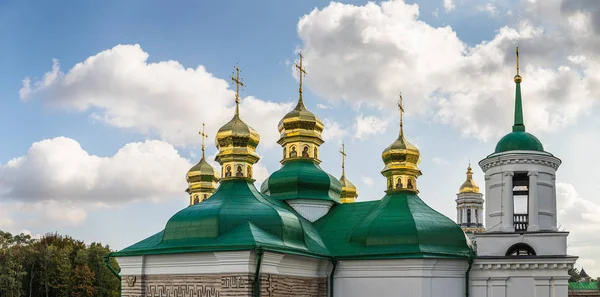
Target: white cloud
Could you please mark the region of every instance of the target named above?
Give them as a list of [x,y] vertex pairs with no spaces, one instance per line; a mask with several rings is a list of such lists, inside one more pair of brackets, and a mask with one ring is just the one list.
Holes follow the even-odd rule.
[[375,116],[364,116],[361,114],[355,118],[354,131],[354,137],[360,139],[361,139],[369,135],[376,134],[382,134],[387,130],[388,122],[387,120],[384,120]]
[[372,186],[374,185],[374,181],[373,178],[365,176],[363,176],[362,175],[361,180],[363,183],[364,184],[368,186]]
[[433,160],[434,163],[438,165],[450,164],[449,163],[449,161],[445,159],[438,157],[434,157]]
[[338,123],[332,120],[326,119],[325,118],[323,122],[324,126],[324,130],[322,134],[323,139],[326,141],[337,139],[339,140],[343,138],[348,132],[346,129],[342,128],[342,126]]
[[455,10],[456,7],[454,1],[452,0],[443,0],[443,5],[446,12],[450,12]]
[[[214,76],[202,66],[195,68],[186,68],[176,61],[164,61],[153,63],[148,63],[149,54],[143,51],[139,45],[118,45],[110,49],[103,51],[77,64],[65,73],[61,72],[58,61],[54,59],[52,70],[38,81],[24,80],[20,95],[22,100],[39,99],[53,107],[89,113],[94,118],[120,128],[126,128],[145,134],[157,134],[164,140],[176,146],[200,142],[195,129],[204,122],[209,123],[207,130],[210,135],[214,135],[217,130],[232,117],[234,108],[234,93],[229,87],[228,81]],[[278,103],[268,102],[249,96],[241,101],[241,117],[260,133],[265,147],[274,146],[279,135],[274,128],[286,112],[292,108],[292,103]],[[213,142],[214,137],[210,137],[207,142]]]
[[11,230],[14,226],[15,225],[14,221],[11,217],[12,212],[11,211],[8,204],[0,202],[0,230]]
[[595,265],[600,262],[600,257],[597,252],[600,248],[600,240],[597,240],[597,235],[600,230],[600,218],[597,217],[600,212],[600,205],[597,204],[580,196],[573,185],[566,183],[556,183],[557,195],[558,223],[561,230],[570,231],[568,242],[568,254],[580,256],[576,264],[579,267],[584,267],[590,273],[597,275],[600,271],[600,266]]
[[328,105],[322,104],[318,103],[320,104],[317,104],[317,108],[322,109],[332,109],[332,107]]
[[[434,118],[457,128],[465,136],[473,136],[483,140],[495,139],[510,130],[512,120],[515,86],[511,79],[515,73],[515,46],[519,46],[521,50],[522,89],[525,111],[525,123],[529,131],[554,131],[574,122],[596,104],[600,94],[600,63],[590,59],[574,67],[566,66],[568,56],[596,56],[600,38],[589,39],[573,28],[559,4],[535,3],[537,9],[525,8],[524,19],[516,28],[506,26],[499,29],[493,38],[471,47],[461,40],[450,26],[434,27],[419,19],[418,5],[397,0],[383,2],[379,5],[371,2],[362,6],[349,5],[333,2],[324,8],[315,10],[301,18],[298,24],[298,34],[303,42],[305,61],[312,74],[305,80],[313,91],[329,100],[345,99],[355,105],[365,105],[377,108],[387,115],[391,112],[399,92],[403,92],[406,108],[413,114]],[[547,16],[557,15],[557,25],[543,27],[542,22],[552,19]]]
[[[41,201],[88,202],[121,203],[141,199],[161,200],[169,198],[176,194],[180,195],[187,185],[184,177],[191,164],[176,151],[173,146],[161,141],[151,141],[131,143],[127,144],[111,157],[100,157],[88,154],[74,139],[58,137],[33,143],[26,155],[13,159],[0,167],[0,188],[5,198],[24,201]],[[86,218],[79,209],[66,207],[63,214],[69,216],[68,220],[78,221]],[[55,204],[39,207],[60,209]]]
[[487,3],[484,5],[480,5],[476,7],[477,9],[477,10],[489,13],[491,17],[495,17],[497,15],[498,11],[496,6],[492,3]]

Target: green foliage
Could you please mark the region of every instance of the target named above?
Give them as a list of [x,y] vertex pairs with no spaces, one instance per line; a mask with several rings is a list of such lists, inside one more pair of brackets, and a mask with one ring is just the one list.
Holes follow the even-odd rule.
[[[47,234],[39,239],[32,239],[28,234],[13,235],[7,232],[0,231],[0,297],[119,297],[119,280],[104,266],[103,257],[111,252],[108,246],[103,246],[99,243],[92,243],[88,246],[83,242],[70,237],[57,234]],[[116,268],[118,266],[115,260],[111,259],[111,265]]]
[[572,268],[568,270],[568,273],[570,277],[569,282],[577,282],[581,280],[581,277],[579,272],[577,268]]

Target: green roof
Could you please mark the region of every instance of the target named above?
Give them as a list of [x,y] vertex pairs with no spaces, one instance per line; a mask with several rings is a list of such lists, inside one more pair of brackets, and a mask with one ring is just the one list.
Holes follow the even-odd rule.
[[245,180],[229,180],[223,182],[214,194],[204,202],[188,207],[180,211],[169,220],[164,230],[115,254],[115,256],[208,251],[245,250],[259,248],[270,250],[312,256],[328,256],[328,252],[318,233],[310,223],[297,214],[286,204],[264,195],[257,191],[254,185]]
[[583,282],[569,282],[568,285],[568,289],[577,291],[582,290],[592,290],[597,291],[599,290],[598,283],[599,282],[585,282],[581,281]]
[[285,162],[283,166],[264,181],[261,187],[262,192],[278,200],[303,199],[326,200],[333,201],[339,204],[342,187],[338,179],[322,170],[318,164],[310,159],[296,159]]
[[467,242],[467,238],[462,230],[458,225],[448,218],[427,206],[414,192],[406,191],[390,191],[382,200],[339,205],[335,206],[326,216],[314,223],[325,242],[332,256],[346,258],[467,258],[473,253]]
[[514,121],[512,132],[504,136],[498,143],[495,149],[495,153],[517,150],[538,151],[544,151],[543,146],[539,140],[533,135],[525,131],[525,127],[523,117],[522,99],[521,96],[520,80],[516,84],[515,102]]
[[507,151],[520,150],[535,151],[539,151],[543,152],[544,150],[543,146],[539,140],[533,135],[529,133],[522,131],[524,132],[512,132],[503,137],[498,143],[495,150],[495,153],[498,153]]

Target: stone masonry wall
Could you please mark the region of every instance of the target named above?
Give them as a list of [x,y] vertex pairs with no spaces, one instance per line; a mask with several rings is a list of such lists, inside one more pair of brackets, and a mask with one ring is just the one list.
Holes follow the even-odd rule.
[[[122,276],[122,297],[238,297],[252,297],[252,287],[253,275],[247,274],[237,274],[235,275],[168,275]],[[327,278],[307,278],[268,274],[261,274],[261,297],[327,297]]]

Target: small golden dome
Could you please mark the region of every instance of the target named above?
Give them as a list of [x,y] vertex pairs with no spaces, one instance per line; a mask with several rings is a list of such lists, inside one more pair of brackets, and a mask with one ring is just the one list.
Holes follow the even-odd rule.
[[469,165],[466,172],[467,176],[467,177],[466,181],[462,184],[459,190],[459,194],[462,193],[480,193],[480,188],[478,187],[473,179],[473,175],[471,166]]
[[323,130],[324,126],[321,120],[306,108],[303,102],[302,98],[300,98],[295,108],[284,116],[279,123],[278,129],[282,138],[292,136],[295,134],[304,136],[315,137],[321,139],[321,134]]
[[205,181],[214,181],[212,180],[218,181],[219,177],[217,171],[207,162],[203,156],[199,162],[195,165],[187,172],[186,179],[188,183],[191,183]]
[[356,186],[355,186],[348,180],[344,174],[340,177],[339,181],[342,186],[342,191],[340,197],[340,201],[343,203],[350,203],[355,202],[357,195],[358,197],[358,192]]
[[220,163],[222,163],[221,159],[226,156],[232,156],[236,155],[241,156],[245,155],[255,160],[251,163],[255,163],[259,158],[256,152],[256,148],[260,141],[260,136],[254,129],[241,120],[239,116],[239,109],[237,105],[235,114],[231,120],[219,129],[216,135],[216,144],[219,151],[215,160]]
[[402,132],[401,133],[396,141],[395,141],[382,152],[382,158],[387,167],[388,166],[397,165],[395,166],[401,165],[409,168],[418,170],[418,165],[420,162],[420,152],[416,146],[407,141]]
[[256,148],[260,141],[260,137],[258,133],[241,119],[239,113],[239,105],[240,101],[239,94],[239,87],[244,85],[239,76],[239,68],[236,67],[236,76],[231,76],[232,81],[236,84],[235,101],[236,105],[235,109],[235,113],[231,120],[221,127],[217,132],[215,142],[219,151],[215,159],[221,166],[221,181],[231,179],[236,179],[240,178],[245,179],[252,180],[253,174],[252,165],[256,163],[260,158],[256,152]]
[[358,196],[357,188],[346,178],[345,173],[345,157],[347,156],[344,143],[342,141],[342,147],[340,151],[342,158],[342,175],[339,180],[342,187],[342,191],[340,197],[340,201],[343,203],[351,203],[355,202],[355,201]]
[[398,105],[400,112],[400,132],[398,138],[382,152],[382,156],[385,166],[381,173],[387,178],[387,189],[397,191],[410,191],[419,192],[416,183],[416,179],[422,174],[418,166],[420,162],[420,153],[417,147],[406,140],[403,131],[403,116],[404,108],[402,102],[402,95]]

